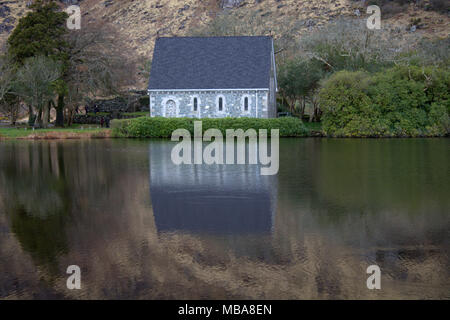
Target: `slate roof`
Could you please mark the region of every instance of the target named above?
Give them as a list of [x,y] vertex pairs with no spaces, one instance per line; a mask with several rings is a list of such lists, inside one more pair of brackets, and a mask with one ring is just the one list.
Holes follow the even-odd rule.
[[236,37],[165,37],[156,39],[149,82],[149,89],[244,89],[269,88],[272,50],[272,38],[264,36],[242,36]]

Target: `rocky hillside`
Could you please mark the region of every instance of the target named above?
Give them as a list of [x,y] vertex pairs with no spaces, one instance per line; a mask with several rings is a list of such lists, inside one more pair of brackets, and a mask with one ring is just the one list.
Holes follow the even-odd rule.
[[[61,5],[80,4],[83,16],[82,21],[107,21],[115,24],[117,28],[127,39],[129,45],[137,55],[150,60],[155,38],[159,36],[179,36],[190,35],[193,29],[208,23],[219,14],[229,12],[243,20],[257,18],[263,19],[268,30],[275,30],[281,26],[287,28],[294,24],[298,27],[295,32],[298,36],[320,26],[343,16],[364,17],[365,13],[364,1],[342,0],[61,0]],[[448,36],[450,28],[448,11],[430,11],[426,1],[394,7],[387,6],[382,8],[382,23],[387,23],[397,28],[400,32],[442,37]],[[0,1],[0,45],[4,46],[8,36],[20,17],[25,14],[30,0],[12,0],[8,1]]]
[[[301,25],[300,32],[307,32],[316,27],[343,16],[360,16],[364,13],[362,3],[349,0],[105,0],[85,0],[80,2],[86,19],[104,19],[117,24],[130,41],[130,45],[135,49],[137,54],[150,57],[152,52],[155,38],[159,36],[179,36],[188,35],[193,28],[207,23],[217,15],[225,11],[230,11],[244,20],[251,18],[256,14],[260,15],[269,27],[272,26],[275,30],[277,25],[297,23]],[[412,19],[421,19],[422,26],[419,32],[442,36],[447,36],[450,29],[448,16],[432,11],[425,11],[412,5],[404,7],[402,11],[387,19],[382,19],[387,23],[399,26],[401,30],[407,32]]]

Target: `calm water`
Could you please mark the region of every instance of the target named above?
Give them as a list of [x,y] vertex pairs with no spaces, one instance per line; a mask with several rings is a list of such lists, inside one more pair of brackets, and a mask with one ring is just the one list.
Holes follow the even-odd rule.
[[[280,170],[277,176],[260,176],[258,166],[173,166],[170,160],[171,143],[166,141],[107,140],[50,142],[0,142],[0,299],[47,298],[194,299],[211,298],[312,299],[379,298],[450,298],[450,139],[361,140],[353,139],[290,139],[280,141]],[[66,268],[70,265],[80,265],[82,290],[66,289]],[[373,263],[381,267],[381,290],[368,290],[366,268]]]

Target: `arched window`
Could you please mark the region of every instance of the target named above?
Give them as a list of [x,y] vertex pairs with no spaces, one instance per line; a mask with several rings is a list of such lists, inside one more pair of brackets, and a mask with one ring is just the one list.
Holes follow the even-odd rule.
[[198,98],[195,97],[193,100],[193,111],[197,111],[198,109]]
[[219,102],[218,109],[219,111],[223,111],[223,98],[221,97],[219,97]]
[[251,96],[247,94],[246,94],[241,97],[241,111],[244,113],[250,113],[251,107]]
[[226,104],[226,99],[224,95],[221,94],[216,96],[216,112],[223,113],[225,112]]

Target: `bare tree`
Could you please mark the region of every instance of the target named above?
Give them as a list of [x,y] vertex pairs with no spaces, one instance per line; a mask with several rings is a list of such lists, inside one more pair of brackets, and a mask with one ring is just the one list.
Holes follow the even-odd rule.
[[447,68],[450,66],[450,37],[446,36],[448,37],[441,39],[440,38],[430,39],[425,38],[420,40],[417,45],[413,55],[411,55],[411,60],[418,60],[425,65],[433,65],[437,67],[440,66]]
[[14,86],[13,92],[25,100],[24,101],[37,110],[37,116],[35,122],[35,127],[47,127],[49,116],[49,101],[53,99],[54,95],[53,83],[61,77],[62,73],[62,68],[61,63],[55,61],[50,58],[43,56],[38,56],[27,59],[22,67],[17,71],[17,79]]
[[86,23],[81,30],[73,31],[68,33],[67,38],[69,45],[68,57],[69,55],[68,67],[63,78],[67,84],[67,103],[63,104],[68,116],[68,123],[70,124],[76,107],[83,103],[87,97],[112,95],[117,93],[124,87],[130,84],[137,73],[135,62],[131,59],[132,55],[114,26],[108,23],[101,22],[101,23]]
[[18,116],[19,110],[20,105],[17,97],[11,94],[15,76],[15,71],[12,63],[7,56],[1,56],[0,59],[0,112],[6,115],[10,118],[11,124],[15,124]]
[[2,100],[0,102],[0,112],[9,117],[11,125],[15,125],[18,118],[21,110],[21,106],[19,97],[11,93],[12,92],[7,92],[4,96]]
[[319,61],[323,63],[328,70],[333,72],[342,69],[353,70],[357,70],[362,68],[367,69],[385,64],[392,64],[400,62],[404,58],[399,54],[409,49],[410,42],[402,35],[395,32],[389,25],[383,24],[382,30],[371,30],[367,28],[365,19],[341,19],[330,23],[301,37],[299,42],[298,53]]
[[12,87],[15,74],[13,69],[13,65],[11,61],[5,56],[1,56],[0,59],[0,101],[1,99],[2,101],[6,94],[10,91]]

